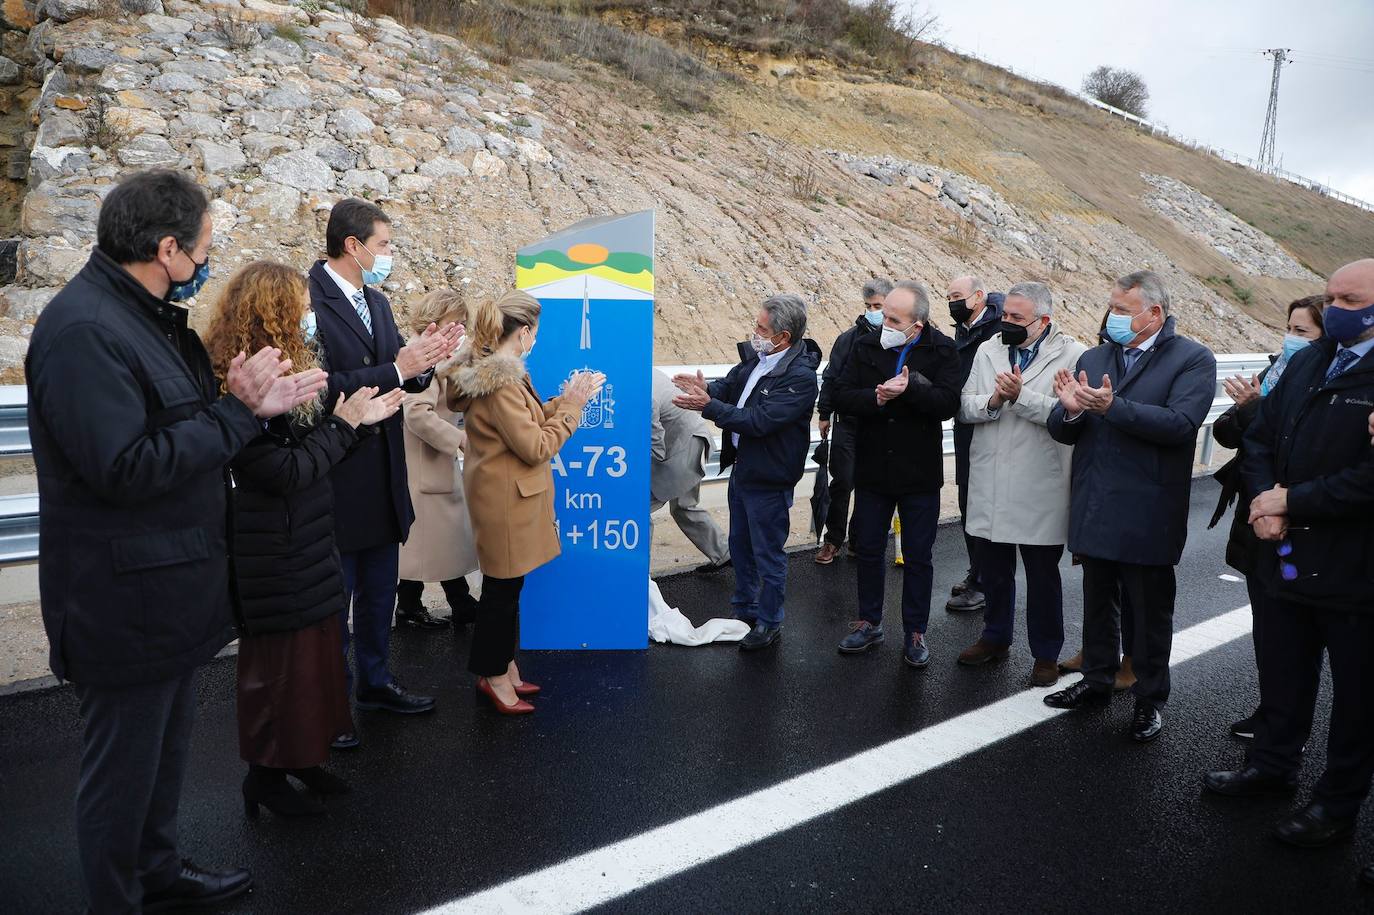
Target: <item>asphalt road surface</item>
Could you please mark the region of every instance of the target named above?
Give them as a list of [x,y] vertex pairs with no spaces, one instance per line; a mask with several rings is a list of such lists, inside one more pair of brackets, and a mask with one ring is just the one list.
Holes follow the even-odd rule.
[[[778,650],[744,656],[732,646],[652,647],[646,652],[524,654],[522,669],[545,689],[535,716],[505,719],[476,699],[466,665],[467,634],[400,632],[394,638],[394,669],[409,689],[438,695],[438,712],[418,719],[359,712],[360,750],[335,754],[330,766],[356,788],[312,820],[245,819],[240,802],[231,659],[206,667],[181,816],[181,850],[198,862],[248,865],[256,888],[226,911],[312,913],[592,909],[629,912],[896,911],[1359,911],[1374,900],[1355,880],[1357,867],[1374,860],[1374,828],[1362,829],[1352,843],[1321,851],[1292,851],[1269,838],[1269,828],[1294,803],[1285,798],[1250,801],[1202,797],[1201,772],[1240,760],[1244,748],[1225,732],[1257,699],[1246,619],[1244,584],[1222,579],[1225,527],[1203,530],[1218,492],[1209,480],[1195,486],[1190,542],[1181,568],[1176,631],[1201,633],[1192,658],[1177,664],[1164,735],[1143,748],[1124,737],[1131,702],[1123,696],[1106,712],[1050,713],[1027,682],[1031,662],[1021,622],[1010,662],[973,670],[957,667],[954,656],[980,632],[980,615],[949,615],[942,598],[965,571],[958,529],[942,528],[936,547],[936,604],[928,636],[934,658],[924,672],[902,666],[898,639],[858,658],[834,650],[853,614],[854,567],[847,557],[818,568],[807,551],[792,555],[786,627]],[[72,819],[79,731],[74,695],[66,688],[0,698],[0,909],[17,913],[79,911],[82,902]],[[664,596],[698,622],[729,613],[731,573],[661,579]],[[1081,578],[1065,561],[1067,656],[1079,646]],[[1328,693],[1324,691],[1300,800],[1321,772]],[[888,630],[901,633],[895,569],[888,586]]]

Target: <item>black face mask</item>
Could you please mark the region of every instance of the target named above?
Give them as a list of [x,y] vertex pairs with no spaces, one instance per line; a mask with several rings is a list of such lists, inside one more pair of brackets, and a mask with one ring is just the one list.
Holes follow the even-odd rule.
[[1024,344],[1030,335],[1027,327],[1004,320],[1000,322],[1001,341],[1005,345],[1012,347],[1018,347]]
[[949,310],[951,316],[954,321],[961,324],[965,323],[971,318],[973,311],[967,305],[967,299],[952,300],[948,302]]

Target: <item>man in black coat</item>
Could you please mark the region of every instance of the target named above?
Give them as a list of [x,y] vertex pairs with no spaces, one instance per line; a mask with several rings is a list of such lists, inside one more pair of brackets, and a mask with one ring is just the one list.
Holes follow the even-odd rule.
[[819,564],[832,564],[846,540],[853,483],[854,435],[855,424],[852,418],[835,412],[832,401],[834,386],[847,363],[856,339],[869,334],[876,334],[882,323],[882,306],[893,285],[888,279],[874,278],[865,284],[862,291],[865,311],[856,321],[854,326],[843,331],[834,342],[823,376],[818,406],[818,424],[822,440],[829,440],[830,503],[824,527],[824,542],[813,560]]
[[1077,364],[1077,377],[1062,369],[1056,384],[1060,402],[1051,412],[1048,427],[1053,439],[1073,446],[1069,550],[1082,560],[1084,598],[1084,679],[1045,698],[1045,704],[1066,709],[1109,703],[1119,662],[1121,595],[1133,617],[1134,712],[1130,735],[1140,743],[1155,739],[1163,728],[1161,710],[1170,696],[1169,668],[1176,589],[1175,569],[1186,541],[1190,491],[1198,430],[1206,418],[1216,392],[1215,357],[1206,347],[1176,333],[1175,319],[1168,315],[1170,298],[1159,276],[1147,270],[1121,277],[1112,289],[1106,332],[1111,340],[1085,352]]
[[[947,289],[947,302],[955,333],[954,340],[960,363],[960,385],[966,384],[978,349],[985,342],[999,333],[1004,307],[1003,293],[986,291],[984,281],[976,276],[965,275],[952,280]],[[975,540],[965,532],[964,537],[969,566],[966,578],[954,587],[945,608],[951,612],[984,610],[986,603],[978,571],[978,550]],[[956,477],[961,526],[966,526],[969,483],[970,455],[974,426],[956,420],[953,425]]]
[[76,804],[79,857],[90,909],[97,913],[212,903],[245,892],[251,880],[246,870],[212,873],[181,859],[177,850],[177,813],[196,701],[195,670],[232,639],[225,466],[261,429],[260,422],[316,397],[326,382],[319,370],[290,377],[277,349],[233,360],[223,398],[202,342],[188,324],[187,308],[173,304],[191,298],[208,277],[212,230],[205,193],[186,177],[166,170],[133,175],[108,193],[99,215],[96,247],[86,265],[45,308],[34,329],[26,361],[28,419],[40,494],[40,593],[53,673],[75,684],[84,723]]
[[953,341],[929,324],[929,299],[923,284],[909,280],[898,283],[886,298],[882,331],[859,338],[834,391],[835,410],[856,418],[855,507],[852,535],[857,554],[857,589],[859,617],[838,649],[843,653],[860,653],[881,644],[887,534],[894,510],[900,513],[904,556],[902,604],[904,662],[914,667],[925,667],[930,657],[925,641],[933,583],[932,551],[938,523],[944,474],[943,421],[956,414],[960,397],[959,360]]
[[[351,634],[356,659],[356,700],[359,708],[380,709],[406,714],[432,711],[434,698],[410,693],[396,681],[388,666],[391,623],[396,601],[400,544],[405,541],[415,516],[408,492],[402,417],[398,414],[378,425],[377,434],[367,437],[330,474],[335,493],[336,536],[353,617],[351,633],[345,609],[344,650],[347,656]],[[457,348],[462,329],[452,324],[440,330],[432,325],[409,346],[400,335],[387,297],[372,287],[388,278],[392,260],[390,219],[381,209],[365,201],[349,197],[333,206],[326,228],[326,258],[309,270],[309,291],[330,380],[330,399],[369,386],[385,393],[399,387],[412,394],[428,387],[434,366]],[[337,747],[357,745],[354,735],[340,735]]]
[[729,468],[730,552],[737,584],[732,600],[735,616],[753,627],[740,643],[740,650],[753,651],[776,644],[783,623],[787,562],[785,547],[790,530],[790,514],[795,487],[803,475],[810,441],[810,419],[816,403],[820,348],[805,336],[807,318],[805,302],[795,294],[769,296],[761,305],[750,344],[740,344],[741,361],[725,378],[707,384],[701,373],[675,376],[674,382],[684,393],[673,401],[681,408],[699,411],[724,431],[720,463],[722,469]]
[[1325,337],[1295,355],[1246,432],[1243,471],[1248,491],[1257,493],[1249,514],[1256,534],[1271,551],[1267,562],[1255,564],[1265,586],[1255,596],[1265,601],[1265,639],[1258,645],[1261,698],[1254,743],[1242,770],[1209,773],[1204,784],[1214,792],[1235,796],[1293,791],[1312,724],[1324,652],[1329,659],[1333,691],[1325,771],[1314,788],[1310,803],[1277,827],[1276,836],[1289,844],[1307,847],[1325,845],[1350,836],[1374,772],[1374,568],[1371,562],[1374,456],[1365,419],[1374,403],[1374,258],[1351,263],[1332,274],[1326,288]]

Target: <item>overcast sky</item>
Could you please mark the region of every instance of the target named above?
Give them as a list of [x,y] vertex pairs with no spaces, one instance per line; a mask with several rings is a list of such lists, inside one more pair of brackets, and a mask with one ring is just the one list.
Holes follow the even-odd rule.
[[1170,131],[1253,157],[1258,155],[1273,65],[1260,48],[1292,47],[1294,63],[1284,68],[1280,84],[1276,153],[1283,167],[1374,203],[1374,0],[1157,0],[1147,3],[1112,0],[928,0],[923,5],[939,15],[943,40],[997,62],[1079,91],[1083,76],[1100,63],[1142,73],[1150,90],[1149,119],[1168,125]]

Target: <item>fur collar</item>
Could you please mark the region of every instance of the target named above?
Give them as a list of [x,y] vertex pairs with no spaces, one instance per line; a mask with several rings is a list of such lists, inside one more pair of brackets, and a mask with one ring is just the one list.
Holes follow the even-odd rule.
[[460,396],[467,398],[485,397],[508,385],[523,383],[527,373],[524,361],[516,357],[500,353],[478,358],[471,349],[467,349],[460,357],[443,370],[443,376],[450,381]]

